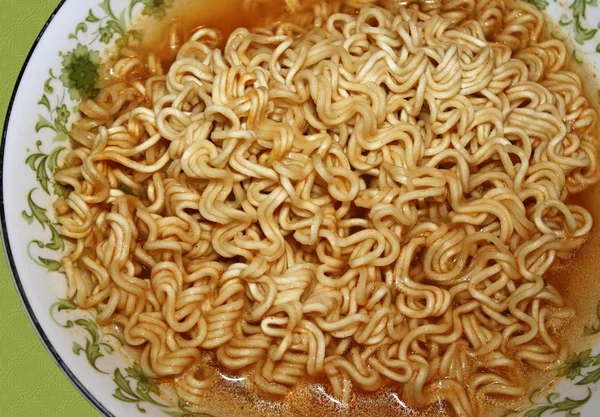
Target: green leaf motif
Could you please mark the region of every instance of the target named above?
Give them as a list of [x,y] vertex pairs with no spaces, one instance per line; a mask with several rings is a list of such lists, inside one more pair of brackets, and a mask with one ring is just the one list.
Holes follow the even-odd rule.
[[[586,326],[584,328],[583,334],[587,336],[594,335],[600,333],[600,301],[598,301],[596,308],[596,316],[598,320],[598,324],[594,326],[590,327]],[[600,96],[600,89],[598,92],[599,98]]]
[[88,27],[86,23],[82,22],[80,22],[76,27],[75,31],[68,36],[69,39],[77,39],[77,35],[80,31],[84,33],[87,32]]
[[90,8],[88,15],[85,20],[90,23],[100,22],[100,19],[96,17],[93,13],[91,9]]
[[566,26],[572,23],[573,21],[573,20],[569,18],[566,14],[562,14],[560,18],[558,23],[562,26]]
[[62,236],[61,236],[53,225],[49,225],[49,228],[51,232],[51,238],[50,242],[46,243],[44,246],[48,249],[55,251],[64,249],[64,242]]
[[559,376],[565,376],[569,379],[572,380],[581,375],[582,369],[589,367],[594,361],[594,357],[591,357],[591,349],[581,352],[578,354],[573,353],[569,354],[564,364],[558,369],[557,374]]
[[588,29],[584,27],[581,22],[580,17],[576,17],[574,21],[574,38],[576,42],[582,45],[586,41],[593,38],[597,34],[598,29]]
[[[121,401],[126,402],[132,403],[136,403],[139,401],[135,398],[131,398],[127,396],[118,388],[117,388],[113,394],[113,397]],[[146,411],[145,409],[138,407],[139,410],[143,413],[147,412]]]
[[553,402],[559,394],[551,394],[546,397],[546,404],[541,405],[526,412],[523,417],[541,417],[544,415],[551,415],[560,412],[564,412],[567,417],[579,417],[581,413],[577,410],[585,405],[591,397],[592,390],[588,388],[588,393],[586,397],[578,400],[567,397],[561,401],[557,402]]
[[[598,24],[598,28],[590,28],[587,19],[587,6],[598,7],[598,0],[573,0],[573,1],[568,8],[573,12],[569,15],[562,13],[558,22],[562,26],[570,26],[572,31],[572,37],[577,45],[584,45],[586,41],[594,38],[597,34],[600,27],[600,23]],[[577,56],[578,49],[574,48],[572,52],[572,58],[576,63],[580,63],[583,61]],[[541,1],[546,2],[546,0],[527,0],[530,2],[535,4],[536,2]],[[596,44],[596,52],[600,52],[600,44]]]
[[551,405],[547,406],[543,406],[532,409],[525,413],[523,417],[541,417],[546,411],[551,410],[555,407]]
[[116,389],[115,394],[118,390],[122,394],[126,394],[134,398],[132,402],[136,402],[135,394],[131,388],[129,383],[121,373],[120,369],[116,368],[114,372],[113,379],[116,384],[118,388]]
[[132,18],[132,14],[134,6],[139,3],[142,3],[143,0],[131,0],[129,7],[129,17],[130,21]]
[[578,64],[582,64],[583,62],[583,60],[579,58],[578,51],[575,47],[571,53],[571,57],[572,61]]
[[31,215],[24,210],[22,213],[23,217],[27,220],[30,225],[33,219],[37,220],[43,228],[46,228],[46,225],[50,223],[50,221],[46,214],[46,209],[39,206],[34,202],[32,198],[32,193],[37,189],[35,188],[29,192],[27,199],[28,205],[31,211]]
[[139,31],[133,30],[129,30],[120,38],[116,41],[116,44],[121,47],[129,45],[133,41],[140,42],[142,39],[142,35]]
[[25,162],[25,163],[29,165],[31,169],[35,171],[37,165],[38,159],[44,157],[44,153],[36,153],[28,156]]
[[36,177],[38,182],[44,191],[50,195],[48,186],[50,179],[48,175],[46,167],[47,155],[45,155],[39,159],[39,162],[36,168]]
[[107,22],[107,26],[113,31],[116,33],[123,35],[124,34],[124,30],[117,21],[113,20]]
[[[600,367],[586,374],[585,377],[577,382],[576,385],[587,385],[593,383],[594,383],[600,380]],[[594,365],[599,358],[600,360],[600,354],[594,363]]]
[[142,14],[147,16],[151,16],[157,19],[161,19],[165,17],[167,9],[171,7],[174,2],[171,0],[141,0],[144,5],[144,9],[142,10]]
[[73,191],[73,187],[69,185],[64,185],[60,183],[57,182],[53,184],[53,193],[57,196],[61,197],[62,198],[67,198],[69,194]]
[[48,110],[49,111],[51,111],[51,106],[47,96],[45,94],[41,97],[43,98],[39,101],[38,102],[39,105],[41,105],[45,106]]
[[38,141],[38,152],[32,154],[27,157],[25,161],[36,174],[36,179],[46,194],[50,195],[49,188],[50,176],[58,167],[57,159],[60,153],[65,147],[57,147],[48,155],[39,150],[40,143],[42,142]]
[[131,387],[129,382],[119,369],[115,369],[113,376],[113,380],[117,386],[112,396],[124,402],[135,403],[139,411],[145,413],[146,409],[142,408],[140,403],[147,402],[160,407],[168,407],[150,396],[149,391],[155,392],[153,387],[158,388],[154,380],[144,375],[144,378],[137,380],[131,376],[132,374],[140,377],[139,372],[141,369],[137,364],[133,367],[125,369],[129,377],[137,381],[135,392]]
[[73,327],[72,321],[68,321],[67,324],[62,324],[56,319],[55,314],[56,310],[59,312],[65,310],[75,310],[77,307],[76,303],[71,300],[67,299],[58,299],[58,301],[52,304],[49,310],[50,316],[55,323],[60,326],[66,328]]
[[100,338],[98,332],[98,328],[95,322],[89,319],[79,319],[74,322],[79,326],[82,327],[90,334],[94,343],[97,342]]
[[137,387],[143,392],[152,392],[158,395],[160,394],[160,391],[154,380],[145,373],[139,364],[134,363],[134,365],[125,369],[128,375],[133,379],[137,381]]
[[52,305],[56,307],[58,311],[69,310],[73,310],[77,308],[77,304],[71,300],[67,299],[58,299],[60,300]]
[[114,14],[111,8],[110,4],[110,0],[104,0],[99,6],[109,17],[115,20],[117,20],[117,18]]
[[59,299],[59,301],[53,304],[50,308],[50,314],[53,321],[63,328],[71,328],[78,326],[86,330],[89,335],[85,337],[85,347],[75,341],[72,346],[72,351],[77,355],[84,353],[89,364],[98,372],[106,374],[106,372],[98,368],[97,363],[98,359],[104,357],[106,353],[111,354],[114,350],[110,345],[104,342],[104,335],[101,334],[94,320],[86,318],[81,318],[74,321],[67,320],[65,324],[61,324],[55,317],[55,312],[65,310],[73,310],[78,307],[72,300],[64,299]]
[[54,172],[58,167],[58,162],[57,164],[58,157],[61,151],[62,151],[66,148],[63,147],[57,147],[52,151],[48,157],[47,163],[48,169],[52,172]]
[[597,0],[575,0],[569,7],[569,9],[573,10],[573,15],[575,18],[582,17],[586,18],[586,9],[587,5],[589,5],[593,7],[597,6]]
[[52,142],[54,143],[59,142],[63,142],[67,140],[69,136],[63,133],[59,133],[53,138]]
[[[113,398],[129,403],[135,403],[140,412],[144,413],[147,411],[140,405],[145,402],[163,408],[164,414],[175,417],[214,417],[208,414],[193,411],[189,410],[188,405],[182,398],[178,400],[179,411],[165,410],[168,406],[157,401],[151,394],[160,395],[160,389],[155,379],[147,375],[138,363],[134,363],[132,366],[125,369],[126,375],[123,374],[120,369],[115,369],[113,376],[113,380],[117,386],[113,394]],[[135,386],[130,385],[135,381]]]
[[72,348],[73,353],[77,355],[80,355],[81,352],[86,350],[79,344],[80,343],[74,342]]
[[53,93],[54,89],[53,88],[50,84],[52,80],[53,79],[48,79],[44,84],[44,91],[49,94]]
[[554,404],[557,411],[571,411],[582,406],[586,404],[591,397],[592,391],[588,387],[588,395],[584,398],[579,400],[575,400],[568,397],[564,400],[560,402]]
[[[167,406],[156,401],[149,395],[149,391],[159,396],[160,391],[154,379],[146,376],[139,364],[135,363],[132,367],[126,368],[127,376],[124,376],[119,369],[114,370],[113,379],[117,386],[112,396],[124,402],[132,403],[136,403],[138,410],[144,413],[147,411],[139,405],[143,402],[149,402],[160,407],[166,408]],[[180,411],[162,410],[166,415],[174,417],[213,417],[212,415],[200,412],[195,412],[189,409],[189,406],[185,400],[178,398],[178,407]],[[135,392],[127,378],[137,381]]]
[[100,358],[104,356],[100,351],[100,347],[98,343],[95,343],[86,338],[86,347],[84,348],[76,342],[73,343],[73,351],[77,356],[84,351],[89,364],[96,370],[101,373],[105,374],[108,373],[99,369],[96,365],[96,361]]
[[36,133],[45,128],[48,128],[56,132],[56,129],[53,123],[42,116],[40,115],[37,117],[39,117],[38,121],[35,126]]
[[141,42],[142,38],[142,33],[138,31],[134,30],[129,30],[125,35],[139,42]]
[[164,411],[164,413],[170,416],[175,417],[212,417],[214,416],[204,413],[191,411],[187,402],[184,399],[180,398],[178,400],[178,407],[183,411]]
[[600,332],[600,326],[595,326],[591,327],[585,326],[584,329],[583,333],[585,336],[589,336],[594,335]]
[[56,79],[52,71],[52,69],[50,69],[49,72],[49,78],[45,81],[44,86],[44,92],[48,94],[52,94],[54,92],[54,88],[49,84],[53,81],[52,80]]
[[545,0],[526,0],[531,4],[532,4],[537,7],[540,11],[544,11],[547,7],[550,4]]
[[58,271],[61,265],[58,261],[41,257],[38,257],[38,259],[45,267],[46,265],[47,270],[51,272],[54,271]]

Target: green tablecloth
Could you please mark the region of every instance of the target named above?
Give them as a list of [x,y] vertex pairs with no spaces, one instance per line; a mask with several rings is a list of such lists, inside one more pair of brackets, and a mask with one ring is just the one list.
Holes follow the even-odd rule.
[[[13,417],[95,417],[99,415],[74,388],[55,364],[39,340],[19,300],[11,278],[3,252],[0,256],[0,416]],[[7,108],[17,76],[30,48],[47,19],[58,4],[60,0],[0,0],[0,131],[3,127]]]

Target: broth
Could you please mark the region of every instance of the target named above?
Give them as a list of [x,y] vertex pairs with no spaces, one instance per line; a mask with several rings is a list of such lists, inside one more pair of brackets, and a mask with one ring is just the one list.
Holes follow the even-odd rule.
[[[144,35],[140,45],[133,47],[134,51],[141,56],[146,56],[150,53],[154,53],[161,61],[166,70],[175,59],[176,51],[183,42],[187,41],[194,31],[202,27],[208,27],[219,30],[221,37],[218,41],[220,48],[224,47],[225,42],[233,30],[242,27],[248,28],[259,27],[282,18],[286,18],[287,13],[283,0],[261,0],[248,5],[248,0],[230,0],[210,2],[206,0],[178,0],[169,11],[167,17],[158,21],[147,20],[141,23]],[[174,31],[178,35],[180,42],[175,49],[169,43],[169,34]],[[152,25],[152,30],[147,30],[147,25]]]

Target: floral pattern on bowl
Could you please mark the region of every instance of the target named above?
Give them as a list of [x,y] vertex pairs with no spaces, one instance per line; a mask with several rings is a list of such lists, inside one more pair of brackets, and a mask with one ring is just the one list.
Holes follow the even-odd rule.
[[[51,174],[60,167],[60,154],[68,145],[70,123],[77,112],[77,101],[97,95],[96,84],[101,74],[102,58],[114,46],[125,46],[142,40],[144,32],[131,28],[135,17],[159,20],[165,18],[177,0],[67,0],[61,4],[36,43],[13,96],[3,140],[3,204],[1,211],[5,248],[18,291],[43,341],[64,372],[88,400],[105,415],[141,415],[183,417],[212,417],[208,414],[193,411],[185,401],[163,388],[120,348],[125,344],[120,336],[99,328],[90,312],[80,310],[72,300],[65,298],[66,288],[63,275],[59,273],[61,255],[65,249],[52,208],[53,199],[68,192],[66,187],[53,181]],[[509,410],[504,416],[522,415],[526,417],[598,415],[594,410],[600,406],[600,342],[596,346],[571,353],[555,375],[563,379],[549,392],[533,391],[526,410]],[[529,0],[554,22],[549,34],[569,44],[574,62],[587,62],[592,70],[600,65],[600,7],[597,0],[573,0],[567,3],[554,0]],[[600,302],[598,302],[596,325],[585,327],[582,337],[591,341],[600,331]]]

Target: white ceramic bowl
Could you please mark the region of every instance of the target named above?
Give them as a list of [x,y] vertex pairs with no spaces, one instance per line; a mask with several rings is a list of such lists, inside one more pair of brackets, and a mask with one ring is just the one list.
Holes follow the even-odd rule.
[[[77,99],[93,88],[102,56],[116,42],[125,42],[139,34],[129,31],[132,21],[143,15],[145,19],[161,19],[173,2],[162,0],[63,0],[45,25],[24,64],[11,100],[2,143],[2,202],[0,209],[4,247],[19,295],[41,339],[57,364],[85,398],[104,415],[189,416],[208,416],[201,413],[193,413],[168,392],[160,396],[155,382],[143,374],[137,364],[120,349],[121,343],[118,338],[99,329],[90,313],[79,310],[73,302],[67,299],[65,277],[57,271],[64,246],[57,230],[52,204],[61,189],[51,180],[58,152],[67,144],[69,123],[76,110]],[[584,345],[593,345],[593,334],[600,332],[600,324],[587,329],[587,335],[582,336],[582,348],[573,353],[559,372],[563,377],[549,393],[533,395],[524,411],[508,411],[506,415],[523,414],[527,417],[560,416],[600,416],[600,343],[590,350]],[[531,0],[553,23],[551,33],[569,43],[575,60],[585,60],[587,76],[595,78],[596,68],[600,67],[600,7],[595,0]],[[600,99],[600,95],[593,91],[587,97]],[[173,399],[171,406],[166,405],[165,396]]]

